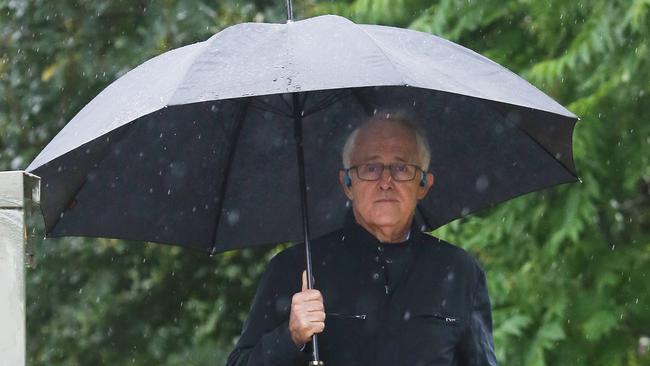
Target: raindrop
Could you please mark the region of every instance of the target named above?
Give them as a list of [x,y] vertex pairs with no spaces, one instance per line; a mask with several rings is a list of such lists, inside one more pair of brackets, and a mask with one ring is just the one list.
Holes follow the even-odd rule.
[[238,210],[234,210],[227,213],[227,223],[231,226],[233,226],[238,223],[240,218],[240,214]]
[[477,192],[483,192],[488,188],[489,184],[489,179],[484,175],[480,175],[475,184],[475,189],[476,187]]

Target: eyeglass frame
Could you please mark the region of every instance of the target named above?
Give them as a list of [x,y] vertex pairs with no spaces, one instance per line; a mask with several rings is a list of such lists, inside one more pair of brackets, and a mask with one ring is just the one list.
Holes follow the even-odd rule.
[[[425,181],[427,172],[416,164],[402,163],[382,164],[384,163],[365,163],[352,166],[343,170],[349,178],[349,173],[352,169],[356,170],[357,176],[360,180],[367,181],[376,181],[380,180],[386,167],[389,167],[390,176],[394,181],[399,182],[406,182],[414,180],[416,178],[418,169],[422,174],[422,181]],[[381,165],[381,170],[378,175],[378,179],[366,179],[362,178],[359,174],[358,168],[365,165],[370,165],[372,164]],[[395,177],[392,168],[397,165],[411,166],[416,168],[412,178],[403,180],[400,180]]]

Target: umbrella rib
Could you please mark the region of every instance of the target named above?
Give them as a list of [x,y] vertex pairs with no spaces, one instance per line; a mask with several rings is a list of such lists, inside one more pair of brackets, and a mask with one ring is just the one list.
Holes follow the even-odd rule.
[[217,238],[219,225],[221,219],[225,195],[227,188],[228,178],[232,165],[238,141],[241,134],[241,130],[247,114],[249,104],[251,100],[247,98],[242,104],[242,108],[236,122],[236,124],[233,129],[231,139],[227,160],[223,176],[223,181],[220,188],[218,206],[216,212],[215,226],[213,232],[213,240],[210,248],[209,255],[212,256],[216,253]]
[[[52,232],[70,206],[70,203],[74,200],[85,185],[88,181],[88,174],[94,168],[90,168],[86,173],[84,179],[67,201],[65,205],[61,214],[57,215],[56,220],[51,226],[51,230],[46,230],[46,234]],[[135,121],[133,121],[128,124],[124,125],[124,131],[117,137],[114,145],[107,144],[106,148],[106,152],[104,154],[95,166],[94,169],[98,169],[101,164],[106,160],[110,153],[111,147],[116,145],[122,142],[126,135],[134,128],[133,126]],[[93,139],[86,144],[92,143]],[[76,149],[71,151],[69,152],[76,151]]]
[[360,29],[362,33],[366,35],[369,40],[378,48],[385,58],[395,71],[397,75],[400,75],[401,77],[400,83],[405,84],[409,84],[404,82],[404,75],[400,72],[395,64],[391,58],[385,50],[380,46],[378,41],[365,30],[364,27],[360,26],[359,24],[353,23],[356,27]]
[[305,117],[322,110],[334,104],[350,95],[344,91],[339,92],[333,92],[328,95],[321,100],[312,108],[304,113]]
[[[251,107],[257,109],[264,111],[268,111],[285,117],[287,118],[291,118],[294,116],[266,102],[262,101],[256,99],[252,104],[251,102]],[[257,105],[255,104],[261,104],[261,106]]]
[[[286,106],[288,111],[292,111],[293,108],[284,97],[283,94],[278,94],[278,96],[281,100],[285,106]],[[290,115],[291,119],[293,116],[294,115]]]
[[334,104],[348,96],[346,92],[344,91],[342,92],[335,92],[331,94],[327,97],[322,100],[318,108],[320,111],[320,109],[324,109]]
[[574,177],[579,180],[580,179],[576,173],[571,169],[567,167],[565,163],[558,159],[542,144],[536,139],[533,137],[526,131],[517,124],[513,123],[518,130],[519,130],[527,136],[540,148],[544,151],[550,156],[559,164],[565,169]]
[[507,114],[503,113],[499,108],[492,108],[495,110],[512,126],[513,126],[518,130],[525,135],[537,145],[541,149],[549,155],[555,161],[559,164],[566,170],[574,177],[578,180],[581,180],[576,173],[571,169],[567,167],[565,163],[555,157],[552,152],[551,152],[541,143],[536,139],[529,133],[521,127],[515,122],[510,119]]
[[321,107],[325,104],[324,102],[333,96],[331,95],[335,93],[331,93],[329,94],[319,101],[311,108],[307,111],[304,111],[304,116],[310,115],[324,108]]

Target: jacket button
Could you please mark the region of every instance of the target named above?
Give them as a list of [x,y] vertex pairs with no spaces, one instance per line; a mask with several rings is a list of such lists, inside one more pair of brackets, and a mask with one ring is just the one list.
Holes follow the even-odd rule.
[[376,272],[372,274],[372,278],[375,280],[378,280],[380,276],[379,273]]
[[377,247],[378,251],[383,252],[384,250],[385,249],[381,246],[379,246]]

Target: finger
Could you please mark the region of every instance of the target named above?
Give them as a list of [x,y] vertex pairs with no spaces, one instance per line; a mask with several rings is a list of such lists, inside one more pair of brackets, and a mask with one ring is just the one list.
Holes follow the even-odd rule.
[[317,311],[319,312],[311,312],[307,313],[304,317],[304,319],[311,323],[322,322],[324,322],[326,318],[326,314],[321,311]]
[[324,312],[324,306],[322,303],[322,302],[313,301],[306,304],[308,305],[305,307],[306,311],[311,312]]
[[310,328],[313,333],[322,333],[325,327],[325,323],[323,322],[314,322],[312,323]]
[[311,312],[315,312],[319,311],[324,312],[324,307],[322,303],[318,301],[313,301],[301,302],[299,301],[292,304],[291,311],[296,314],[306,314]]
[[302,291],[303,291],[307,290],[307,277],[306,270],[302,272]]
[[323,302],[323,298],[321,293],[317,290],[312,289],[308,289],[294,295],[296,299],[297,302],[318,301]]
[[302,305],[304,306],[297,306],[293,308],[292,309],[292,310],[296,316],[301,318],[306,317],[312,316],[314,314],[325,314],[324,309],[318,306],[308,307],[310,306],[306,306]]

